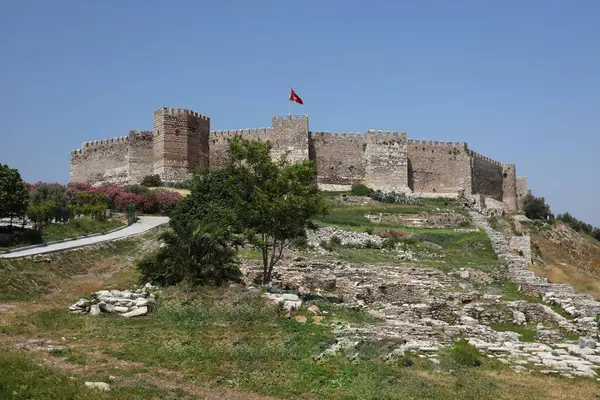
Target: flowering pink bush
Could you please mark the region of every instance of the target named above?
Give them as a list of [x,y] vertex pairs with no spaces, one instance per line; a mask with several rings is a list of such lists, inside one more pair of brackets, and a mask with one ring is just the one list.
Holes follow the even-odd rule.
[[180,193],[163,190],[159,190],[155,192],[156,204],[157,211],[161,213],[167,213],[176,207],[179,202],[183,197]]
[[125,211],[126,206],[130,203],[134,203],[137,210],[142,210],[143,206],[143,201],[141,197],[131,193],[124,192],[120,192],[115,198],[114,205],[115,209],[121,211]]
[[[77,195],[81,193],[96,194],[104,195],[106,199],[108,208],[120,211],[124,211],[127,204],[134,203],[136,207],[136,210],[147,213],[167,213],[177,206],[182,197],[179,193],[165,190],[159,190],[155,192],[138,195],[132,193],[126,192],[124,186],[116,184],[92,187],[83,183],[71,183],[64,185],[57,183],[50,183],[49,185],[63,188],[68,197],[70,204],[77,204]],[[42,182],[31,183],[23,182],[31,194]]]

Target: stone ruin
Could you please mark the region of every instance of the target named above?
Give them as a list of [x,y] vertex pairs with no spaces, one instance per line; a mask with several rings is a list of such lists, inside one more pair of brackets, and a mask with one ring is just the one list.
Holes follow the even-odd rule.
[[93,293],[87,298],[82,298],[68,308],[71,314],[88,314],[94,316],[103,313],[113,313],[127,318],[146,315],[154,307],[156,299],[155,294],[159,288],[148,283],[144,286],[134,291],[126,290],[101,290]]

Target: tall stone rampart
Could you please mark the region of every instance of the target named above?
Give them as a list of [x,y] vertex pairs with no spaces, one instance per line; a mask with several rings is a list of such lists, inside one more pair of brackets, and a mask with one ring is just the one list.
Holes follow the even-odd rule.
[[503,185],[502,164],[499,162],[475,152],[471,151],[472,159],[472,192],[482,194],[491,197],[496,200],[502,201],[503,193]]
[[516,169],[515,164],[506,164],[502,166],[502,200],[505,206],[505,209],[510,212],[516,212],[518,209],[517,193],[516,174]]
[[153,169],[154,160],[153,137],[153,131],[130,131],[128,138],[128,182],[141,182],[144,177],[151,174],[150,173]]
[[408,170],[408,184],[413,193],[435,193],[456,195],[460,190],[464,189],[466,193],[471,193],[472,186],[471,177],[471,161],[470,152],[466,143],[432,141],[408,139],[407,144]]
[[154,112],[154,173],[160,175],[163,181],[181,181],[189,178],[195,169],[209,166],[209,144],[210,118],[186,109],[164,107]]
[[516,179],[516,183],[517,205],[518,209],[520,212],[523,208],[523,202],[524,198],[528,191],[527,186],[527,181],[526,177],[522,176],[517,176]]
[[365,137],[359,133],[333,132],[316,132],[311,137],[310,158],[315,161],[317,172],[318,182],[323,185],[351,185],[357,183],[363,183],[365,179],[365,163],[366,165],[365,153],[367,146],[367,141]]
[[82,148],[71,153],[71,181],[94,184],[113,183],[138,183],[147,175],[159,174],[164,182],[187,180],[198,167],[220,168],[226,163],[229,140],[237,134],[252,139],[269,141],[272,146],[271,155],[275,160],[283,156],[293,162],[312,160],[316,163],[318,183],[329,190],[344,189],[355,183],[362,183],[374,189],[402,191],[409,190],[418,195],[437,195],[456,196],[460,192],[482,195],[492,201],[501,201],[507,211],[516,211],[522,207],[522,200],[527,192],[525,177],[516,177],[514,164],[502,164],[469,149],[467,143],[407,139],[405,133],[377,131],[369,131],[363,134],[357,133],[318,132],[313,135],[309,130],[308,116],[304,115],[276,116],[272,118],[272,127],[248,129],[210,131],[210,118],[186,109],[164,107],[154,112],[154,131],[131,131],[128,137],[83,143]]
[[101,140],[82,143],[81,149],[75,150],[71,152],[71,158],[70,181],[93,184],[99,182],[126,183],[128,178],[128,137],[117,137],[119,138]]
[[386,191],[404,191],[408,189],[408,167],[406,133],[392,132],[370,131],[366,133],[366,139],[367,145],[365,151],[365,184],[374,189]]

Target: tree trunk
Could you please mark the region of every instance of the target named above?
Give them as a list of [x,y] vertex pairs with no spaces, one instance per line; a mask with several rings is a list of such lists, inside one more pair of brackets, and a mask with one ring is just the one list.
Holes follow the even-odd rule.
[[265,285],[269,283],[268,270],[268,249],[264,242],[265,240],[265,236],[263,232],[262,236],[262,240],[263,242],[262,247],[263,269],[263,271],[262,284]]

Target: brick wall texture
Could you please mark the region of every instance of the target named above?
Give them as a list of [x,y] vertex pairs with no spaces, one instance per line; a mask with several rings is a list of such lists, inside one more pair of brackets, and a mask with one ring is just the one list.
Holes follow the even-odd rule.
[[81,148],[71,153],[71,181],[94,184],[139,182],[146,175],[159,174],[164,182],[175,182],[190,178],[196,169],[205,167],[218,168],[226,164],[229,139],[237,134],[257,140],[271,141],[273,159],[284,157],[293,162],[312,160],[316,165],[318,183],[324,187],[343,187],[359,182],[375,189],[413,192],[417,194],[456,196],[459,191],[481,194],[503,202],[507,211],[516,211],[527,190],[525,177],[516,177],[514,164],[502,164],[470,150],[468,144],[407,139],[405,133],[376,131],[369,131],[365,133],[310,132],[307,116],[277,116],[272,119],[272,126],[267,128],[210,131],[210,118],[189,110],[164,107],[154,112],[153,131],[133,131],[126,137],[83,143]]

